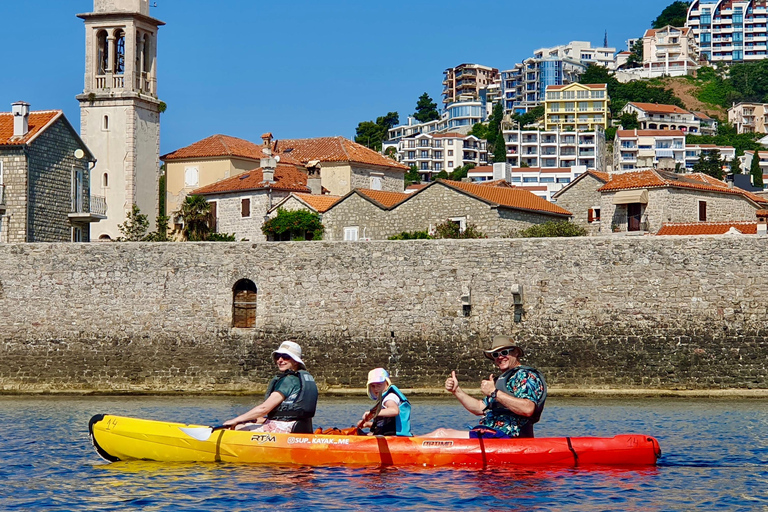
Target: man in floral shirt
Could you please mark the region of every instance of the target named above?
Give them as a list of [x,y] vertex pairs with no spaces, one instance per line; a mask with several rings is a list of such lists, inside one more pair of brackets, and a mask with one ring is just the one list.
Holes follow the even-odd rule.
[[467,432],[453,429],[438,429],[424,437],[479,438],[497,438],[534,437],[533,424],[539,420],[546,398],[546,383],[543,377],[536,369],[520,365],[520,359],[525,356],[523,350],[508,336],[495,336],[491,348],[484,351],[485,356],[492,360],[502,374],[496,379],[493,374],[481,382],[481,390],[485,396],[482,400],[475,399],[461,389],[454,371],[446,381],[445,388],[454,395],[467,410],[479,416],[483,416],[478,426]]

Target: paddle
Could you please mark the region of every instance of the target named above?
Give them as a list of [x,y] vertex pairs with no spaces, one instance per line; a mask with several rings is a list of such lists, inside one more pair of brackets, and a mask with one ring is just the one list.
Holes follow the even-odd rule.
[[232,428],[235,425],[219,425],[221,426],[209,427],[179,427],[181,431],[193,438],[199,441],[207,441],[211,436],[214,431],[219,430]]
[[380,413],[383,403],[383,399],[384,393],[382,392],[373,408],[371,408],[369,412],[374,413],[369,421],[371,422],[371,426],[369,430],[372,432],[375,424],[376,419]]

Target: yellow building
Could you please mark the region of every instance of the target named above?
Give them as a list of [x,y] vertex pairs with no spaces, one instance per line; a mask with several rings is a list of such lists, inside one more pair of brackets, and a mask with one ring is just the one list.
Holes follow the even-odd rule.
[[609,109],[609,98],[607,92],[607,84],[586,84],[572,83],[567,85],[551,85],[546,88],[545,103],[545,130],[576,131],[593,131],[599,128],[604,129],[608,127]]

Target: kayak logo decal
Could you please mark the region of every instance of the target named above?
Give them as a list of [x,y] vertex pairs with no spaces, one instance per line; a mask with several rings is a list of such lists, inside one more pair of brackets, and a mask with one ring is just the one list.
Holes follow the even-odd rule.
[[287,437],[287,444],[316,444],[339,445],[349,445],[349,439],[343,438],[339,438],[315,437],[311,438],[301,437]]
[[251,442],[256,442],[260,444],[267,443],[273,443],[277,440],[274,435],[266,434],[254,434],[251,438]]
[[448,447],[453,446],[454,442],[452,441],[423,441],[422,444],[423,447]]

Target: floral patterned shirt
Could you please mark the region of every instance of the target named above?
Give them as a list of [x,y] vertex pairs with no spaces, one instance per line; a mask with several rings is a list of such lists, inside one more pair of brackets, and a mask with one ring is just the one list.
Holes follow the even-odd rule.
[[[506,409],[501,410],[492,408],[494,400],[486,396],[483,401],[486,407],[484,416],[480,421],[480,425],[492,428],[502,432],[511,437],[520,437],[521,429],[530,422],[530,418],[518,415]],[[514,397],[531,400],[538,406],[543,406],[545,383],[536,373],[527,369],[520,369],[513,374],[507,382],[507,392]]]

